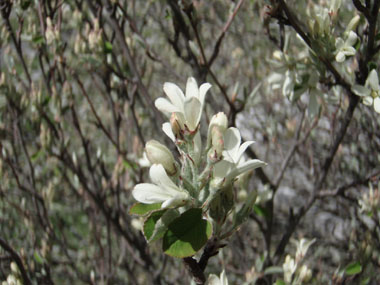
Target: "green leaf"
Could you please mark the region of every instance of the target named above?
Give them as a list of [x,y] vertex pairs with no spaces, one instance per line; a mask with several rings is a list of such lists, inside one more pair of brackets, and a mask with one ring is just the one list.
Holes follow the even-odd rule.
[[163,240],[163,251],[167,254],[174,257],[182,258],[194,255],[198,251],[206,244],[212,233],[212,226],[208,221],[202,218],[202,209],[198,208],[193,208],[185,212],[179,217],[174,220],[169,226],[168,230],[165,234]]
[[40,44],[44,43],[44,37],[41,35],[35,35],[37,36],[33,37],[32,42],[36,44]]
[[268,216],[268,214],[265,208],[260,206],[261,205],[254,205],[253,209],[254,209],[255,214],[259,216],[266,217]]
[[272,266],[265,269],[264,274],[265,275],[278,274],[282,274],[283,272],[283,268],[279,266]]
[[33,162],[37,160],[43,153],[44,151],[41,149],[35,152],[35,153],[31,155],[31,159]]
[[355,275],[361,272],[362,271],[362,267],[360,263],[360,262],[357,261],[357,262],[350,263],[350,264],[346,266],[345,271],[346,274],[349,275]]
[[142,216],[146,215],[153,211],[157,210],[161,208],[161,203],[148,204],[136,203],[130,208],[129,213],[130,214],[132,214]]
[[107,41],[105,42],[104,43],[104,50],[106,54],[107,54],[111,53],[113,48],[112,43],[111,43]]
[[273,285],[286,285],[286,284],[283,280],[279,279],[277,279],[275,284]]
[[24,11],[25,10],[30,6],[31,2],[30,0],[25,0],[21,1],[21,7]]
[[360,284],[362,285],[366,285],[370,284],[371,279],[372,278],[368,277],[364,279],[363,279]]
[[44,261],[42,257],[41,257],[37,251],[35,251],[33,255],[34,257],[34,259],[37,263],[42,264],[44,263]]
[[[153,233],[149,232],[150,237],[149,235],[148,243],[154,242],[163,237],[167,230],[169,225],[172,221],[180,216],[179,210],[175,209],[169,209],[165,211],[165,212],[155,223]],[[152,216],[154,215],[153,213]]]
[[146,239],[148,241],[152,238],[157,221],[161,218],[161,216],[165,213],[166,209],[164,210],[158,211],[151,213],[149,217],[145,220],[143,228],[143,232]]
[[377,69],[377,65],[376,62],[372,61],[369,61],[367,65],[368,66],[368,70],[369,72],[373,69]]

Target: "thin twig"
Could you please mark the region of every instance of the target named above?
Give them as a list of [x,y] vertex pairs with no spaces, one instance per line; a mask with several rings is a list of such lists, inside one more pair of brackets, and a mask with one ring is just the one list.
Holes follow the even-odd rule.
[[31,284],[31,282],[26,271],[22,261],[20,257],[16,251],[3,239],[0,236],[0,246],[7,252],[11,255],[11,257],[16,263],[20,271],[21,275],[23,279],[24,284],[27,285]]

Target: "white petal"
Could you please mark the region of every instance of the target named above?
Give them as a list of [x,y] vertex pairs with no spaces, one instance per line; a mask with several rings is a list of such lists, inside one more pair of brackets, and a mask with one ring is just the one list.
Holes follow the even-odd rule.
[[356,94],[358,96],[365,97],[370,95],[371,91],[367,88],[363,86],[359,85],[354,85],[352,88],[352,92]]
[[335,42],[335,46],[337,50],[339,50],[343,48],[344,44],[344,42],[342,38],[338,37]]
[[367,96],[363,98],[363,103],[368,106],[372,106],[373,102],[373,98],[371,96]]
[[266,165],[266,163],[257,159],[253,159],[245,162],[241,164],[236,168],[232,171],[230,172],[226,178],[226,180],[230,180],[243,173]]
[[162,204],[161,208],[174,207],[184,205],[189,198],[189,196],[187,193],[183,192],[184,193],[180,193],[174,197],[167,200]]
[[224,135],[224,146],[227,152],[231,157],[235,163],[237,162],[237,158],[238,152],[240,146],[241,138],[240,133],[238,129],[234,127],[229,127],[226,131]]
[[166,200],[171,198],[172,196],[168,193],[164,191],[158,186],[153,184],[147,183],[140,183],[142,184],[137,184],[134,188],[132,192],[133,197],[138,201],[142,203],[149,204],[161,202],[166,201]]
[[254,143],[254,141],[247,141],[243,143],[239,148],[237,155],[237,162],[239,161],[245,151],[250,145]]
[[344,53],[341,51],[336,55],[335,60],[339,63],[344,62],[346,58]]
[[375,69],[372,69],[372,70],[369,75],[366,81],[366,85],[369,84],[370,88],[375,91],[379,91],[379,84],[378,75]]
[[377,113],[380,113],[380,97],[376,97],[374,100],[373,105],[374,103],[374,108]]
[[287,71],[286,76],[283,84],[283,88],[282,91],[284,96],[289,96],[293,93],[294,89],[294,79],[292,75],[292,73],[288,72]]
[[196,81],[193,77],[189,77],[187,81],[186,88],[186,99],[190,99],[192,97],[199,98],[199,93],[198,86]]
[[357,38],[358,38],[356,33],[352,31],[350,31],[349,35],[346,41],[346,45],[351,46],[352,46],[357,42]]
[[222,178],[226,177],[229,171],[233,168],[233,164],[232,163],[225,160],[222,160],[220,161],[214,165],[213,172],[213,176],[216,177]]
[[185,99],[184,95],[182,91],[176,84],[168,82],[166,82],[163,87],[163,89],[166,94],[169,98],[171,102],[183,112],[183,104]]
[[200,120],[202,112],[202,106],[198,98],[194,97],[193,97],[189,99],[187,99],[186,98],[184,110],[185,108],[185,113],[186,123],[188,127],[191,131],[195,130]]
[[208,83],[204,83],[200,86],[199,91],[199,99],[203,107],[204,104],[205,96],[208,90],[210,89],[212,85]]
[[279,73],[272,73],[267,79],[267,80],[270,85],[282,82],[284,79],[284,75]]
[[345,52],[343,53],[347,56],[352,56],[356,54],[356,49],[352,47],[346,47],[343,52]]
[[166,192],[171,194],[171,197],[175,196],[180,190],[168,176],[164,168],[161,164],[153,164],[150,169],[149,174],[151,179],[153,183],[158,185],[162,190],[160,191]]
[[234,168],[234,164],[225,160],[222,160],[220,161],[214,165],[213,172],[213,178],[211,182],[211,185],[214,187],[220,187],[221,185],[228,175],[228,173],[232,172]]
[[163,112],[173,113],[174,112],[182,112],[180,108],[176,106],[171,103],[166,99],[162,98],[159,98],[155,100],[155,105],[157,109]]
[[210,274],[207,282],[208,285],[221,285],[221,281],[220,281],[219,277],[214,274]]
[[223,285],[228,285],[228,280],[226,275],[225,270],[223,270],[220,276],[220,280],[222,284]]
[[172,130],[170,123],[167,122],[162,125],[162,129],[167,136],[174,142],[175,142],[175,136]]

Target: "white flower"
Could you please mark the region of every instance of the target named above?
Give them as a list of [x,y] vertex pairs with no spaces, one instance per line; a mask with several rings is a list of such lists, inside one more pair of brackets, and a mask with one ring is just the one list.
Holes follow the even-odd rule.
[[223,160],[222,160],[215,164],[213,173],[214,177],[213,185],[218,185],[223,182],[228,182],[239,175],[243,173],[257,168],[266,165],[266,163],[257,159],[254,159],[246,161],[244,160],[243,155],[248,146],[255,142],[251,141],[248,141],[241,144],[241,136],[239,131],[237,128],[231,127],[224,132],[224,143]]
[[55,40],[59,39],[59,30],[53,25],[50,17],[47,17],[46,24],[46,28],[45,33],[46,41],[48,45],[50,44]]
[[181,128],[185,127],[191,132],[197,129],[201,116],[203,108],[206,93],[211,86],[209,83],[204,83],[198,88],[197,82],[194,78],[190,77],[187,82],[186,89],[186,97],[180,88],[175,84],[169,82],[165,83],[163,88],[169,100],[163,98],[159,98],[155,101],[155,105],[160,111],[170,113],[175,113],[177,117],[178,123]]
[[164,168],[161,164],[153,164],[150,169],[149,174],[151,179],[154,184],[149,183],[145,183],[137,184],[134,188],[132,192],[133,197],[138,201],[142,203],[148,204],[159,203],[163,203],[161,207],[166,208],[172,206],[177,206],[184,205],[190,198],[188,192],[184,190],[179,188],[168,176]]
[[294,259],[289,255],[287,255],[283,264],[284,278],[286,283],[290,283],[292,279],[292,277],[295,272],[297,268],[297,265]]
[[316,240],[316,239],[309,240],[304,238],[302,238],[298,243],[297,241],[297,245],[296,258],[297,262],[302,259],[303,259],[307,252],[309,248]]
[[207,283],[209,285],[228,285],[228,281],[227,277],[225,273],[225,270],[223,270],[220,275],[220,277],[219,277],[214,274],[210,274]]
[[370,106],[373,105],[376,112],[380,114],[380,88],[377,71],[373,69],[368,76],[364,86],[359,85],[355,85],[352,87],[352,91],[357,95],[361,97],[363,97],[363,103]]
[[347,56],[352,56],[356,54],[356,49],[352,46],[357,42],[357,38],[358,38],[356,33],[352,31],[350,31],[346,40],[344,42],[342,38],[337,38],[335,43],[336,49],[336,58],[335,56],[336,61],[340,63],[345,61]]
[[363,198],[359,200],[360,212],[368,213],[372,213],[377,211],[380,207],[380,183],[379,181],[378,189],[373,190],[373,185],[369,183],[369,193],[364,193],[362,197]]

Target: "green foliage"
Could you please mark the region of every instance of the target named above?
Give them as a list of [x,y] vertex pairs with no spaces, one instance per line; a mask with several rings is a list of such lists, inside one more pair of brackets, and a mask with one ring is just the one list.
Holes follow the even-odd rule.
[[212,227],[210,222],[202,218],[202,210],[194,208],[185,212],[179,217],[174,220],[168,227],[168,229],[163,238],[163,251],[167,254],[174,257],[182,258],[194,255],[197,252],[206,244],[212,233]]
[[[313,271],[309,284],[379,284],[380,197],[379,193],[380,129],[378,77],[380,43],[378,1],[310,1],[298,0],[276,1],[178,1],[174,0],[122,1],[42,1],[16,0],[2,1],[0,23],[0,281],[36,284],[166,284],[190,283],[193,273],[184,274],[183,262],[163,255],[162,251],[174,257],[192,257],[206,280],[210,272],[220,276],[222,266],[231,284],[286,284],[283,267],[287,254],[297,261],[292,239],[319,237],[293,275],[300,278],[302,265]],[[162,87],[165,82],[175,82],[184,90],[186,78],[194,76],[199,84],[210,82],[212,87],[206,96],[199,132],[203,144],[201,150],[185,149],[180,153],[173,142],[162,133],[162,123],[169,121],[171,114],[161,114],[153,102],[164,95]],[[228,192],[222,193],[210,181],[214,170],[203,161],[194,169],[193,157],[227,156],[224,147],[215,143],[212,150],[207,149],[208,124],[219,111],[228,114],[228,126],[239,127],[243,141],[256,141],[243,155],[244,160],[261,159],[269,166],[233,178]],[[168,178],[191,195],[184,205],[136,204],[132,194],[135,185],[150,182],[147,162],[143,155],[145,144],[150,138],[159,141],[173,153],[177,172]],[[178,163],[183,152],[190,156],[185,165]],[[17,256],[25,268],[26,278],[16,264]],[[257,197],[255,204],[245,203],[252,196]]]

